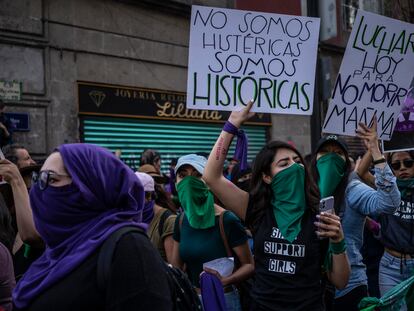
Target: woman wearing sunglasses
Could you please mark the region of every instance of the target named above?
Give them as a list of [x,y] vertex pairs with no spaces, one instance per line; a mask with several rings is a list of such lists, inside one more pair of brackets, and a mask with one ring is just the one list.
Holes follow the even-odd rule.
[[[137,310],[172,310],[172,304],[167,280],[165,276],[163,261],[145,234],[146,225],[141,221],[144,204],[144,188],[131,170],[107,150],[93,145],[85,144],[71,144],[61,146],[47,158],[41,170],[38,180],[30,191],[30,201],[36,228],[46,245],[46,249],[42,256],[34,262],[17,285],[13,293],[14,310]],[[136,230],[127,232],[119,238],[113,255],[108,278],[101,289],[98,283],[97,266],[101,248],[105,241],[120,229],[128,226]]]
[[401,194],[401,202],[394,214],[388,215],[382,215],[380,219],[381,229],[381,240],[385,248],[385,251],[380,263],[379,274],[379,285],[382,296],[393,287],[399,283],[411,277],[414,273],[414,151],[405,151],[392,153],[388,157],[388,162],[397,178],[397,184]]

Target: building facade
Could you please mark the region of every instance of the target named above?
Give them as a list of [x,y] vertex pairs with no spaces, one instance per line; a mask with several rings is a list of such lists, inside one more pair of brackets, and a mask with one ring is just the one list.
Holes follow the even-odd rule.
[[25,145],[35,157],[43,157],[61,143],[88,142],[100,144],[114,151],[120,149],[125,158],[135,159],[144,148],[154,148],[160,150],[169,159],[187,152],[209,151],[228,113],[208,112],[197,113],[185,109],[190,12],[191,4],[272,12],[293,15],[321,16],[322,29],[316,83],[318,89],[314,101],[314,116],[260,115],[245,128],[251,138],[249,159],[253,156],[268,139],[277,139],[292,142],[302,153],[309,153],[320,136],[320,126],[340,64],[352,23],[353,8],[360,7],[383,14],[382,1],[366,0],[294,0],[290,1],[242,0],[174,0],[167,1],[143,0],[0,0],[0,81],[21,83],[21,99],[7,101],[7,111],[29,115],[29,131],[14,133],[14,140]]
[[[0,80],[22,83],[21,99],[7,101],[7,112],[27,113],[30,118],[30,131],[14,133],[14,140],[23,144],[37,157],[45,156],[59,144],[83,141],[101,144],[113,150],[121,149],[124,157],[135,157],[146,148],[154,148],[172,158],[186,152],[208,151],[229,113],[198,113],[185,110],[190,12],[192,1],[175,0],[162,3],[154,0],[139,1],[93,0],[0,0]],[[271,117],[262,117],[246,131],[251,132],[253,152],[266,142]],[[196,2],[201,5],[234,8],[234,1],[208,0]],[[87,106],[91,103],[95,106],[92,110]],[[90,92],[83,97],[86,88]],[[197,125],[201,132],[196,134]],[[138,106],[145,109],[134,110]]]

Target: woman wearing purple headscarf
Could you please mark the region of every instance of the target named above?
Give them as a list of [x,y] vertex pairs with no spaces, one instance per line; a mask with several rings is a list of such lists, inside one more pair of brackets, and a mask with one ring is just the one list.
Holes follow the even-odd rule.
[[93,145],[83,144],[73,144],[61,146],[47,158],[39,175],[39,179],[30,192],[30,199],[36,227],[47,247],[45,252],[29,269],[14,290],[13,299],[16,310],[172,310],[171,298],[162,260],[147,237],[139,232],[127,232],[118,242],[113,255],[108,278],[104,289],[98,288],[97,275],[97,263],[101,246],[114,232],[125,226],[145,229],[146,225],[141,222],[144,203],[144,188],[131,170],[107,150]]

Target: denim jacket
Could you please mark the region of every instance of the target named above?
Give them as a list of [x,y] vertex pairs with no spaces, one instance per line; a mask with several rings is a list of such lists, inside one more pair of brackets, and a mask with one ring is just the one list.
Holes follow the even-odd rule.
[[361,285],[367,285],[366,268],[362,261],[363,259],[360,252],[363,242],[363,232],[366,216],[370,216],[376,218],[382,213],[391,214],[397,209],[400,203],[400,193],[396,184],[396,179],[388,165],[382,169],[375,167],[375,183],[378,190],[375,190],[365,184],[357,177],[356,173],[352,174],[345,193],[344,208],[343,215],[340,215],[342,219],[342,225],[345,237],[345,241],[347,246],[347,253],[351,267],[351,273],[348,284],[345,289],[336,291],[335,297],[338,298],[348,293],[355,288]]

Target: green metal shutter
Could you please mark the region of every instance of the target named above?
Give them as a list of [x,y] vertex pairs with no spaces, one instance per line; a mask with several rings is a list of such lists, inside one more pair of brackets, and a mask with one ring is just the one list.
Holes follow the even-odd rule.
[[[82,132],[82,141],[86,143],[96,144],[107,148],[113,152],[119,148],[122,152],[122,159],[134,169],[139,165],[139,157],[143,150],[149,148],[154,149],[159,151],[162,157],[162,172],[168,172],[169,163],[172,158],[179,157],[186,154],[200,152],[210,152],[222,128],[222,124],[194,123],[166,121],[150,120],[125,119],[97,117],[86,117],[81,120]],[[243,128],[247,133],[249,141],[248,159],[251,161],[262,147],[266,144],[266,127],[262,126],[244,126]],[[234,140],[230,150],[229,155],[233,154],[236,139]]]

